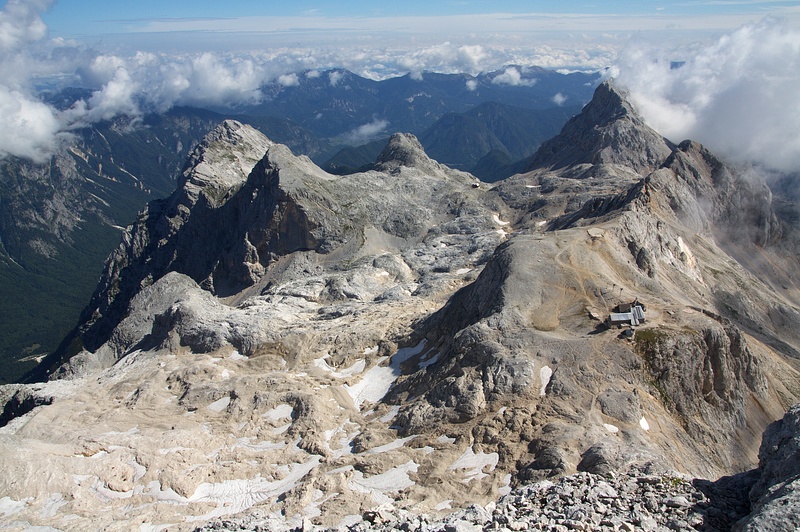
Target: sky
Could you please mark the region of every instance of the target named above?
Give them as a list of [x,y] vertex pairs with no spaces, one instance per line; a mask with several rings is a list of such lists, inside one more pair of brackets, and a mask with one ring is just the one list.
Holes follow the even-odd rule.
[[424,33],[428,31],[454,33],[495,31],[502,32],[565,29],[573,31],[642,31],[673,28],[716,30],[729,28],[770,15],[798,16],[797,1],[777,0],[685,0],[680,1],[616,0],[569,2],[541,1],[436,0],[372,1],[360,0],[344,2],[324,0],[281,2],[265,2],[257,0],[229,0],[225,2],[200,0],[140,0],[136,2],[112,2],[96,0],[61,0],[43,17],[53,33],[71,37],[90,37],[102,34],[205,31],[238,33],[249,32],[272,32],[295,33],[309,29],[348,32],[368,32],[383,31]]
[[[800,171],[800,43],[800,3],[796,0],[684,0],[680,1],[620,0],[574,2],[454,0],[357,1],[345,2],[296,0],[292,2],[183,0],[122,2],[87,0],[7,0],[0,11],[0,156],[16,155],[42,161],[76,128],[121,114],[136,116],[146,112],[163,112],[175,105],[234,105],[259,101],[263,84],[274,81],[290,85],[302,71],[341,67],[375,80],[408,73],[417,78],[426,71],[479,73],[497,71],[510,64],[563,70],[604,71],[630,90],[631,99],[650,125],[675,142],[691,137],[737,161],[753,161],[781,170]],[[93,95],[66,112],[54,109],[41,101],[41,90],[76,85],[93,90]],[[676,60],[685,63],[680,69],[671,68]]]

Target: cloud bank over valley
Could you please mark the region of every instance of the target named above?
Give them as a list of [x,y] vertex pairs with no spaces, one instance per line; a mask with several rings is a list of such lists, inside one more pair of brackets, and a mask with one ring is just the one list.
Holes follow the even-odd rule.
[[[9,0],[0,13],[0,156],[19,156],[43,162],[52,153],[61,139],[77,128],[121,115],[137,117],[149,112],[162,113],[177,105],[219,108],[256,104],[266,97],[263,88],[270,84],[289,91],[307,77],[318,77],[325,69],[342,68],[375,80],[406,74],[417,80],[427,71],[476,74],[496,71],[493,83],[510,87],[532,85],[537,80],[525,75],[526,67],[537,66],[559,70],[605,71],[630,90],[633,101],[655,129],[675,142],[690,137],[737,161],[752,161],[781,170],[800,170],[800,73],[800,31],[785,20],[766,18],[702,41],[653,44],[637,34],[569,35],[567,39],[532,42],[494,34],[435,43],[409,39],[403,46],[370,38],[354,39],[348,47],[309,44],[263,48],[251,52],[215,51],[173,52],[102,50],[83,43],[50,36],[42,15],[55,4],[50,0]],[[87,96],[65,110],[46,103],[46,92],[66,87],[87,88]],[[349,136],[354,141],[390,126],[379,117],[364,117],[364,125]],[[342,73],[333,71],[326,74],[331,88],[342,84]],[[553,94],[553,105],[564,105],[564,95]],[[476,83],[466,80],[466,89],[475,90]]]

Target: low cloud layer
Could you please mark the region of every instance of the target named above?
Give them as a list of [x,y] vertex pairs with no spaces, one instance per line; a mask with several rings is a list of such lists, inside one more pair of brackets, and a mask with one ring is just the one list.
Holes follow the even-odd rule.
[[523,77],[520,71],[517,67],[509,67],[504,70],[504,72],[496,76],[492,80],[493,84],[513,86],[531,86],[536,83],[536,79],[527,79]]
[[689,138],[702,142],[711,149],[736,162],[752,161],[782,171],[800,171],[800,32],[777,19],[765,19],[760,22],[743,26],[711,42],[689,49],[670,52],[644,46],[631,46],[622,53],[615,69],[620,83],[629,89],[633,102],[651,126],[662,134],[676,142]]
[[370,122],[362,125],[349,132],[346,136],[351,143],[360,143],[369,140],[371,140],[382,133],[385,133],[389,125],[387,120],[375,118]]
[[[224,107],[258,103],[264,96],[262,88],[271,83],[289,91],[304,80],[302,73],[341,68],[375,80],[408,73],[418,80],[425,71],[480,73],[500,70],[492,81],[507,86],[532,84],[525,74],[526,65],[568,70],[601,70],[611,65],[621,84],[629,88],[634,102],[652,126],[671,140],[696,139],[730,158],[755,161],[780,170],[800,170],[800,31],[772,19],[739,28],[713,41],[672,51],[614,37],[532,45],[497,35],[465,42],[409,43],[411,47],[390,46],[367,38],[347,46],[269,48],[250,53],[206,52],[171,54],[157,52],[103,53],[72,42],[49,38],[41,14],[53,4],[52,0],[8,0],[0,13],[0,156],[11,155],[43,161],[53,152],[60,139],[76,128],[124,114],[134,117],[150,112],[164,112],[176,105]],[[72,86],[89,89],[92,94],[69,109],[58,110],[42,101],[41,90]],[[368,138],[388,127],[378,119],[351,133],[353,137]],[[332,70],[325,80],[335,87],[347,84],[347,73]],[[565,104],[563,94],[552,97],[555,105]]]
[[[566,66],[595,70],[608,64],[614,53],[612,48],[596,45],[576,53],[545,47],[506,47],[497,43],[475,44],[417,44],[412,50],[370,42],[355,44],[351,47],[281,48],[248,53],[208,52],[173,54],[139,51],[127,55],[103,53],[61,39],[49,39],[41,14],[53,4],[53,0],[10,0],[0,12],[0,121],[0,156],[12,155],[43,161],[50,156],[61,138],[67,138],[72,130],[121,115],[137,117],[150,112],[164,112],[177,105],[228,107],[258,103],[264,96],[262,87],[274,83],[288,90],[301,83],[303,71],[313,79],[321,69],[343,68],[374,80],[410,73],[413,78],[420,79],[424,71],[478,73],[495,70],[506,64],[526,64],[526,58],[545,66]],[[66,110],[58,110],[44,103],[41,97],[43,89],[56,89],[67,86],[81,87],[92,91],[90,96]],[[518,68],[509,68],[495,79],[497,83],[509,85],[532,84]],[[353,138],[368,138],[387,126],[378,121],[363,125],[363,130],[351,132]],[[330,85],[335,87],[346,82],[346,72],[336,69],[327,74]]]

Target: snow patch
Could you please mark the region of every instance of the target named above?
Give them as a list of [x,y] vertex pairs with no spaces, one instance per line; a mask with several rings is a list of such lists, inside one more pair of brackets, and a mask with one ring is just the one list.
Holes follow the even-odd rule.
[[144,477],[147,472],[147,468],[139,463],[134,459],[132,459],[127,462],[134,470],[134,476],[133,481],[136,483]]
[[6,496],[1,498],[0,499],[0,515],[4,517],[8,517],[17,513],[25,509],[29,501],[33,501],[33,498],[28,498],[16,501]]
[[142,523],[139,528],[139,532],[161,532],[169,529],[171,525],[155,525],[151,523],[147,522],[148,523]]
[[226,396],[208,405],[207,409],[213,412],[218,413],[226,409],[229,405],[231,400],[230,396]]
[[465,478],[461,481],[467,483],[473,480],[479,480],[487,476],[483,471],[484,468],[489,467],[489,471],[493,471],[499,461],[499,457],[498,453],[483,453],[475,454],[471,445],[465,451],[460,458],[449,467],[450,470],[466,469]]
[[282,449],[286,447],[286,443],[282,442],[277,443],[273,442],[264,441],[252,443],[255,438],[253,437],[244,437],[238,439],[236,444],[232,445],[232,449],[241,448],[252,451],[259,452]]
[[511,486],[512,474],[506,474],[503,479],[503,483],[498,489],[498,495],[504,496],[508,494],[512,491]]
[[108,502],[112,500],[129,499],[133,497],[134,491],[132,490],[121,492],[110,489],[106,484],[97,477],[94,477],[91,487],[91,489],[100,500]]
[[187,451],[191,451],[192,449],[184,447],[171,447],[173,448],[169,448],[159,449],[158,452],[160,455],[164,455],[169,454],[175,452]]
[[219,483],[204,483],[199,485],[193,495],[188,498],[189,502],[216,503],[217,507],[210,512],[201,516],[188,517],[186,521],[204,521],[241,512],[255,505],[282,494],[296,487],[302,478],[314,469],[320,462],[320,456],[313,456],[308,462],[293,465],[285,469],[283,478],[276,480],[263,479],[259,474],[254,479],[238,480],[230,480]]
[[228,358],[231,360],[242,360],[247,358],[239,353],[238,350],[233,350],[229,356]]
[[276,421],[287,418],[291,418],[293,414],[294,410],[292,406],[288,404],[284,403],[277,406],[268,411],[262,415],[262,417],[269,420]]
[[548,366],[543,366],[540,370],[540,382],[541,380],[540,396],[546,396],[546,389],[551,379],[553,373],[552,369]]
[[56,492],[58,493],[53,493],[44,501],[43,506],[40,511],[40,516],[44,518],[52,518],[56,516],[60,508],[68,504],[68,501],[64,498],[63,494]]
[[171,488],[163,489],[159,481],[155,480],[149,483],[145,486],[136,486],[133,492],[137,495],[145,495],[153,498],[161,502],[167,502],[175,504],[188,504],[188,499],[180,495]]
[[419,368],[424,368],[429,366],[437,362],[440,358],[441,354],[440,352],[436,352],[434,355],[427,359],[423,361],[420,361],[418,365]]
[[500,219],[498,214],[493,214],[493,221],[497,224],[501,226],[504,226],[509,225],[510,222],[503,221]]
[[460,268],[462,269],[458,269],[455,273],[458,275],[463,275],[473,270],[470,268]]
[[413,460],[391,469],[383,473],[365,478],[361,471],[354,471],[354,476],[348,483],[348,488],[355,492],[372,495],[373,501],[379,504],[385,504],[394,502],[385,493],[394,493],[415,485],[414,481],[410,479],[408,472],[417,472],[419,466]]
[[650,429],[649,423],[647,421],[644,417],[642,417],[639,423],[641,428],[646,431],[649,431]]
[[605,423],[604,426],[609,432],[613,433],[617,433],[619,432],[619,428],[614,425]]
[[366,362],[363,358],[357,361],[349,367],[340,371],[337,370],[328,365],[326,359],[331,356],[327,354],[321,358],[314,360],[314,365],[328,373],[335,378],[344,378],[359,374],[363,372],[366,366]]
[[421,353],[427,341],[423,340],[415,347],[401,349],[392,357],[389,366],[380,366],[387,357],[382,357],[378,360],[377,364],[364,374],[362,380],[352,386],[348,385],[344,386],[345,391],[350,395],[356,408],[360,408],[364,402],[378,402],[386,395],[396,379],[401,373],[400,366],[408,359]]
[[366,454],[378,454],[390,451],[402,447],[409,441],[417,437],[416,434],[408,437],[395,440],[387,444],[377,447],[371,449],[366,452]]
[[378,420],[384,423],[387,423],[393,420],[398,414],[400,410],[400,405],[393,405],[387,413]]
[[291,424],[287,424],[273,429],[272,428],[271,433],[274,435],[278,435],[282,434],[288,430],[291,426]]
[[446,510],[448,509],[452,509],[451,503],[454,501],[448,499],[441,502],[435,506],[435,510],[438,511]]
[[445,435],[441,435],[441,436],[437,438],[437,442],[447,444],[451,444],[455,442],[457,438],[452,438]]
[[364,519],[359,515],[346,515],[338,525],[337,529],[346,529],[361,522]]

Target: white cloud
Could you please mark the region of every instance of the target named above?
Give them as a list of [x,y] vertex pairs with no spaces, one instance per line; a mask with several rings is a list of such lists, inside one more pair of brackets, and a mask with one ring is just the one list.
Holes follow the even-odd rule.
[[358,127],[353,130],[346,135],[349,141],[354,142],[359,142],[369,140],[386,131],[389,125],[388,121],[384,119],[379,119],[375,118],[374,120]]
[[277,79],[277,83],[285,87],[300,86],[300,81],[298,75],[295,73],[286,74],[280,75]]
[[507,67],[503,73],[496,76],[492,79],[492,84],[515,86],[532,86],[536,83],[537,79],[527,79],[523,78],[518,68],[514,67]]
[[472,92],[476,90],[478,85],[478,84],[477,80],[473,79],[471,79],[466,81],[466,87],[468,91]]
[[41,40],[47,35],[47,27],[41,18],[41,14],[53,4],[55,0],[8,0],[0,14],[0,52],[6,53],[15,51],[26,44]]
[[[658,131],[675,142],[691,137],[734,161],[753,161],[776,169],[790,171],[800,170],[800,37],[799,31],[775,19],[765,19],[757,23],[745,25],[713,41],[677,52],[644,47],[640,44],[627,50],[621,57],[615,69],[619,82],[630,90],[632,100],[645,118]],[[684,61],[679,67],[670,60]]]
[[330,85],[335,88],[344,76],[344,74],[340,71],[338,71],[334,70],[336,71],[331,71],[329,74],[329,79]]
[[43,161],[55,146],[59,123],[54,110],[31,96],[30,82],[39,65],[27,51],[28,46],[46,37],[47,29],[39,15],[51,5],[52,1],[34,1],[8,0],[0,13],[0,156],[15,155]]
[[558,106],[563,106],[566,101],[567,101],[568,97],[559,92],[554,95],[550,100]]
[[488,68],[494,58],[480,44],[469,44],[457,45],[450,42],[443,43],[426,46],[420,46],[413,50],[402,52],[397,56],[385,62],[389,64],[395,63],[400,70],[409,72],[414,79],[421,79],[422,71],[449,72],[462,72],[477,74]]
[[46,159],[55,146],[56,136],[59,130],[60,124],[51,107],[30,98],[26,95],[17,91],[9,90],[6,86],[0,85],[0,129],[0,156],[9,155],[24,157],[40,162]]

